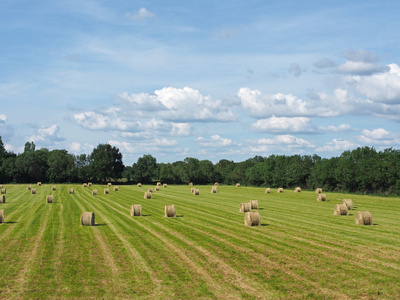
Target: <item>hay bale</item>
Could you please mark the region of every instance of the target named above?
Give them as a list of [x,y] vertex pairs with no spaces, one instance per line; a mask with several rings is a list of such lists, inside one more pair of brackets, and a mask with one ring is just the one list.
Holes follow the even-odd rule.
[[142,184],[141,183],[137,183],[137,187],[142,187]]
[[152,193],[147,191],[147,192],[144,193],[144,199],[151,199],[152,197]]
[[107,185],[108,187],[112,186],[112,183],[110,181]]
[[92,194],[93,195],[98,195],[98,193],[97,189],[93,189]]
[[141,204],[137,204],[135,205],[131,205],[131,216],[142,216],[142,208]]
[[167,184],[165,182],[163,185],[163,188],[167,188]]
[[81,217],[81,225],[84,226],[94,226],[95,224],[95,216],[94,212],[82,212]]
[[32,194],[36,194],[36,189],[34,188],[32,188],[31,191]]
[[55,191],[56,191],[56,186],[52,186],[52,190]]
[[322,201],[326,201],[327,198],[325,194],[319,194],[317,197],[317,201],[321,202]]
[[236,183],[236,187],[240,187],[240,183]]
[[54,201],[54,196],[52,195],[47,195],[46,200],[47,203],[53,203]]
[[114,186],[113,191],[119,191],[119,187],[118,186]]
[[0,185],[0,189],[3,188],[3,185]]
[[316,188],[315,192],[318,193],[322,193],[322,188]]
[[0,210],[0,223],[5,223],[5,217],[4,210]]
[[74,194],[74,188],[69,188],[69,194]]
[[372,217],[371,213],[367,211],[362,211],[364,212],[358,211],[355,218],[355,221],[357,225],[372,225]]
[[258,200],[251,200],[249,201],[251,208],[252,209],[258,209]]
[[199,189],[195,189],[193,193],[195,195],[199,195]]
[[354,206],[353,201],[350,199],[343,199],[342,202],[342,204],[345,204],[348,210],[352,210]]
[[32,190],[32,185],[28,185],[27,189],[30,190]]
[[240,210],[238,210],[242,213],[250,212],[251,210],[251,203],[241,203],[240,206]]
[[217,182],[215,182],[214,185],[217,186],[220,184]]
[[148,192],[152,193],[153,192],[153,188],[149,187],[151,188],[148,188]]
[[176,217],[176,211],[174,205],[166,205],[165,208],[165,217]]
[[104,194],[109,194],[110,192],[109,188],[105,188],[104,190]]
[[294,190],[294,192],[301,192],[301,188],[300,187],[296,187]]
[[259,213],[257,212],[246,212],[244,218],[245,227],[246,226],[260,226],[261,224],[261,218]]
[[92,185],[91,181],[90,183],[89,181],[88,186],[91,187]]
[[157,186],[161,186],[161,182],[157,182],[156,186],[157,184]]
[[87,187],[87,183],[83,183],[83,187],[86,188]]
[[348,209],[346,205],[344,204],[336,204],[334,208],[334,215],[348,215]]
[[5,195],[1,195],[0,198],[0,203],[6,203],[6,200]]
[[191,189],[191,193],[194,193],[196,189],[193,187]]
[[1,188],[1,194],[6,194],[6,188]]
[[155,191],[159,191],[160,189],[160,187],[159,186],[155,186]]
[[217,193],[217,185],[214,185],[211,190],[211,193]]
[[193,186],[193,182],[191,182],[190,181],[189,186]]
[[271,193],[271,189],[270,188],[266,188],[265,191],[265,193]]
[[37,185],[40,186],[43,184],[41,182],[37,182]]
[[277,191],[277,193],[283,193],[283,188],[278,188]]

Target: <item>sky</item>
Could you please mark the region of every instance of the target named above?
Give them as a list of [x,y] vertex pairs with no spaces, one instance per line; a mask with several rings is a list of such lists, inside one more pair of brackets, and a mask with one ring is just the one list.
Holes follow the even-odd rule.
[[380,151],[389,148],[400,149],[400,1],[326,1],[204,0],[200,1],[52,0],[1,0],[0,5],[0,135],[7,150],[22,154],[25,142],[33,141],[37,148],[64,149],[73,154],[89,154],[100,144],[110,143],[121,151],[125,165],[131,165],[146,153],[154,156],[158,162],[174,162],[190,157],[217,162],[222,159],[242,161],[255,156],[286,155],[316,155],[329,158],[359,147],[368,146]]

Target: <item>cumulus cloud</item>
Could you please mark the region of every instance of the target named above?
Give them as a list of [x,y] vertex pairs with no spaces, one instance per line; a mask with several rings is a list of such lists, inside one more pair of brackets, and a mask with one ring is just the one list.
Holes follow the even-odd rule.
[[58,136],[58,134],[60,130],[60,126],[55,124],[54,124],[49,127],[44,127],[36,128],[36,133],[33,135],[27,138],[28,141],[33,141],[33,142],[45,145],[52,145],[65,140],[64,138]]
[[380,65],[377,63],[379,60],[379,56],[373,51],[367,51],[362,49],[355,51],[351,49],[343,53],[343,57],[347,60],[344,64],[338,66],[337,71],[342,74],[363,75],[371,75],[377,73],[387,72],[389,69],[389,67],[385,65]]
[[348,50],[343,52],[342,55],[344,58],[350,61],[361,62],[367,62],[374,63],[378,61],[379,60],[379,56],[374,52],[376,51],[369,51],[361,49],[357,50],[351,49]]
[[333,139],[333,140],[324,144],[324,145],[317,148],[316,149],[317,152],[332,152],[336,153],[354,149],[360,146],[359,144],[354,143],[347,140],[336,138]]
[[325,127],[321,126],[317,128],[322,132],[347,132],[352,130],[351,126],[348,124],[341,124],[338,126],[331,125],[329,126]]
[[240,145],[230,139],[221,137],[220,135],[213,135],[208,139],[201,137],[197,137],[196,141],[200,146],[208,148],[230,147]]
[[300,76],[302,73],[302,71],[299,65],[300,64],[294,63],[292,63],[288,71],[289,73],[293,74],[296,78]]
[[314,127],[312,124],[310,119],[306,117],[278,117],[272,116],[271,118],[265,119],[261,119],[252,124],[252,129],[259,132],[314,132]]
[[400,136],[399,134],[395,134],[382,128],[376,128],[378,129],[368,130],[363,130],[361,136],[359,136],[359,140],[364,143],[369,145],[373,145],[388,146],[400,145]]
[[68,147],[68,151],[75,154],[89,153],[90,152],[94,149],[94,146],[92,144],[86,143],[82,144],[78,142],[72,142]]
[[127,12],[125,16],[127,16],[125,17],[134,21],[144,21],[146,20],[155,18],[156,16],[155,14],[149,11],[145,8],[143,8],[145,7],[141,8],[137,11],[133,13]]
[[292,135],[278,135],[271,139],[269,138],[263,138],[258,140],[249,147],[249,151],[253,153],[274,153],[278,152],[283,153],[302,153],[309,149],[313,149],[316,147],[314,143],[308,141],[301,138],[298,138]]

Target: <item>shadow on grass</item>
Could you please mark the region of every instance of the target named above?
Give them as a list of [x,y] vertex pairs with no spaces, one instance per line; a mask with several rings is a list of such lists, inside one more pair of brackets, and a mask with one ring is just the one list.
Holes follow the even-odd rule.
[[271,226],[269,224],[260,224],[260,226],[264,227]]
[[96,224],[93,226],[105,226],[108,224],[102,223],[98,223],[100,224]]
[[4,224],[16,224],[18,222],[9,221],[11,222],[4,222]]
[[176,215],[177,218],[181,218],[185,216],[182,215]]

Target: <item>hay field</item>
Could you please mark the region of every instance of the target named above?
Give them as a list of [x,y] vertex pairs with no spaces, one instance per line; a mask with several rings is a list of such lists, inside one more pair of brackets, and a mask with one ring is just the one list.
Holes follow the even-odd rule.
[[[108,186],[58,185],[54,192],[51,185],[35,186],[37,193],[33,195],[26,185],[7,185],[6,203],[0,203],[5,215],[5,223],[0,225],[0,299],[103,299],[329,299],[400,299],[400,198],[385,198],[357,195],[325,193],[328,201],[318,202],[316,192],[286,190],[282,193],[265,193],[265,188],[218,186],[218,193],[210,193],[211,186],[196,186],[200,191],[200,195],[192,195],[190,186],[169,186],[152,193],[152,199],[143,199],[144,192],[151,186],[119,186],[119,191],[110,190],[109,194],[92,195],[92,189],[102,190]],[[244,226],[244,214],[239,212],[240,203],[258,199],[258,211],[261,216],[261,226],[253,227]],[[337,216],[333,214],[335,205],[344,199],[353,199],[355,209],[349,211],[349,215]],[[370,211],[373,217],[373,226],[363,226],[354,224],[357,211]],[[94,211],[96,226],[81,226],[80,217],[83,211]],[[176,211],[176,218],[164,218],[164,206],[174,204]],[[132,204],[142,204],[142,217],[132,217],[130,211]],[[54,194],[54,203],[46,203],[46,196]],[[69,188],[74,188],[74,193],[69,195]]]

